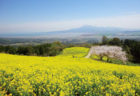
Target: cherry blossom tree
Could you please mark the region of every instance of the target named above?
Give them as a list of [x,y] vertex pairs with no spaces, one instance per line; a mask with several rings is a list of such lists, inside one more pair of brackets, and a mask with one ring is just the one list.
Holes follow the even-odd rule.
[[101,58],[99,59],[102,60],[104,56],[105,57],[106,55],[108,63],[110,60],[110,59],[114,59],[121,60],[124,64],[127,60],[127,59],[125,51],[123,51],[121,47],[117,46],[95,46],[91,47],[91,48],[87,56],[85,57],[88,58],[92,55],[96,55]]

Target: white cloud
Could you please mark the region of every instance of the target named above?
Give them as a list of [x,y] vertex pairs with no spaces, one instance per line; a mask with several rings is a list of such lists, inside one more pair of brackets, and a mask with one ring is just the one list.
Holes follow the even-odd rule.
[[140,29],[140,14],[135,14],[135,15],[119,16],[114,17],[100,18],[92,19],[76,20],[67,21],[51,22],[30,22],[15,24],[4,24],[0,23],[0,33],[5,32],[44,32],[60,30],[64,30],[68,29],[75,28],[85,25],[99,26],[102,27],[117,27],[131,29]]

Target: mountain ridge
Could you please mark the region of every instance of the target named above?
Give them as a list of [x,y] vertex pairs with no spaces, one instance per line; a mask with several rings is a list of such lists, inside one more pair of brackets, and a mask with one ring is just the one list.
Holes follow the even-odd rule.
[[12,33],[0,33],[0,37],[32,37],[36,36],[34,37],[39,36],[52,36],[56,37],[54,36],[60,36],[58,35],[62,36],[62,35],[67,37],[67,36],[71,35],[72,36],[76,36],[74,35],[78,36],[90,34],[99,35],[121,35],[119,34],[123,35],[121,34],[125,35],[129,34],[130,35],[140,35],[140,30],[132,30],[120,28],[112,27],[99,27],[88,25],[84,25],[86,26],[82,26],[78,28],[74,28],[66,30],[59,31],[43,32],[27,32],[29,33],[25,32],[17,33],[18,32]]

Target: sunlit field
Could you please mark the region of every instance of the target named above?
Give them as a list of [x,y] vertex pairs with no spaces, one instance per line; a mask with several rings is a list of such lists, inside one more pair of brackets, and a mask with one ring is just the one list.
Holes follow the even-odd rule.
[[52,57],[48,57],[26,56],[22,56],[5,54],[1,53],[0,56],[0,94],[1,96],[5,95],[22,96],[139,96],[140,94],[140,67],[138,66],[134,66],[120,65],[97,61],[90,59],[84,58],[88,52],[89,48],[77,47],[72,47],[74,48],[70,48],[64,49],[63,53],[62,53],[58,56]]

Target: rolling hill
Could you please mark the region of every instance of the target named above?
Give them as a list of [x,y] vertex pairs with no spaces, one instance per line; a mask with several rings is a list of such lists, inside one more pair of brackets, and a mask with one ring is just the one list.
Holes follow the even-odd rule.
[[68,48],[63,50],[63,53],[57,56],[53,57],[48,57],[26,56],[22,56],[5,54],[1,53],[0,56],[0,95],[29,96],[100,96],[135,96],[139,96],[140,94],[140,71],[139,73],[140,67],[138,66],[134,66],[120,65],[108,63],[103,62],[85,58],[84,57],[87,53],[89,49],[88,48],[80,47],[71,47],[73,48]]

